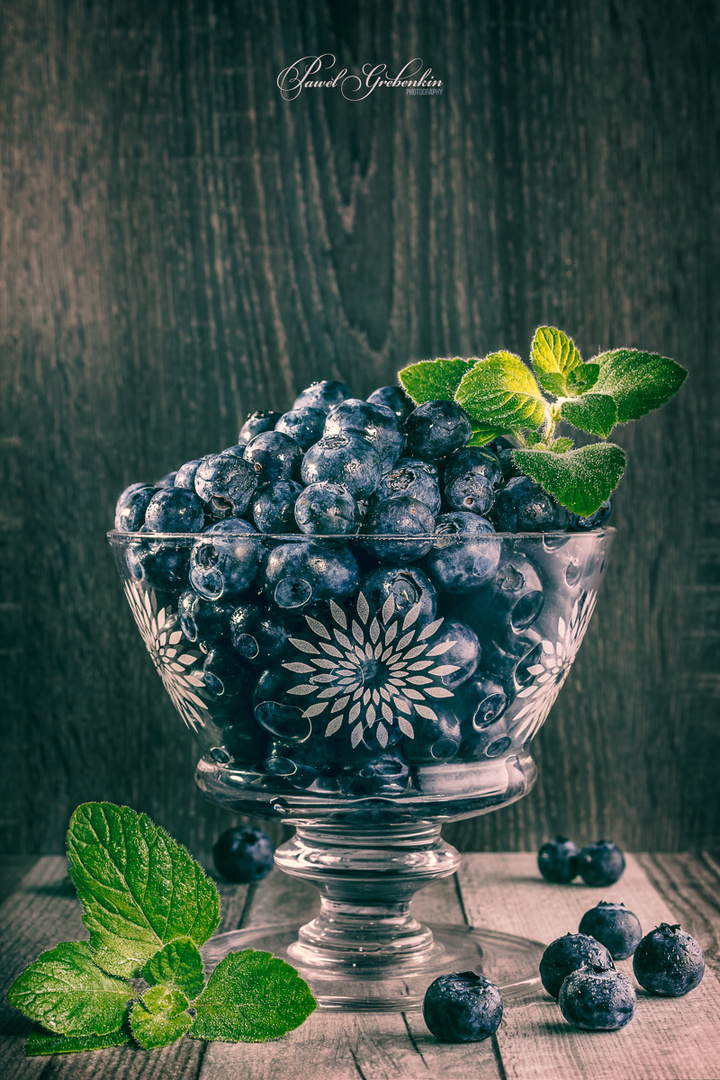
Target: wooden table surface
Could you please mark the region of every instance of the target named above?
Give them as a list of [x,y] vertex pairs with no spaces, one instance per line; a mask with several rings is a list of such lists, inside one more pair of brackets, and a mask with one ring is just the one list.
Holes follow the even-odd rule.
[[[281,1040],[265,1044],[206,1044],[185,1038],[171,1047],[149,1053],[128,1046],[77,1056],[26,1059],[22,1047],[30,1024],[5,1002],[5,990],[28,962],[59,941],[85,936],[63,857],[9,858],[0,862],[0,990],[0,1078],[67,1078],[130,1080],[276,1080],[393,1080],[397,1078],[459,1080],[474,1078],[545,1080],[610,1078],[619,1080],[715,1080],[720,1076],[720,864],[709,855],[631,855],[622,882],[610,890],[548,885],[539,878],[533,854],[466,854],[458,876],[420,892],[415,903],[419,917],[432,921],[463,922],[546,941],[576,929],[582,913],[601,899],[620,899],[639,916],[645,931],[662,921],[679,922],[701,942],[708,962],[704,982],[684,999],[658,999],[639,991],[636,1017],[623,1031],[611,1033],[585,1033],[566,1025],[557,1006],[540,988],[530,1000],[508,1004],[496,1037],[480,1044],[450,1045],[438,1043],[427,1031],[420,1014],[313,1014],[304,1025]],[[315,905],[314,891],[275,872],[258,886],[220,886],[223,905],[222,930],[310,915]],[[617,965],[631,976],[631,961]]]

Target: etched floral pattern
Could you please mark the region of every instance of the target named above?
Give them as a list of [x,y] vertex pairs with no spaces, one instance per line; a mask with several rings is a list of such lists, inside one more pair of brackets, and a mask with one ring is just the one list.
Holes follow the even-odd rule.
[[390,595],[379,611],[373,615],[362,591],[349,615],[331,600],[329,625],[309,616],[304,617],[312,637],[290,639],[295,648],[304,655],[303,660],[285,662],[282,667],[305,679],[288,689],[290,694],[310,699],[303,715],[307,718],[326,716],[325,737],[333,736],[345,725],[349,729],[351,746],[357,748],[366,729],[372,730],[381,748],[387,746],[389,730],[396,724],[406,737],[414,738],[413,721],[415,714],[426,719],[438,719],[432,702],[454,696],[441,680],[459,669],[456,665],[441,663],[441,658],[456,643],[452,640],[432,641],[443,623],[442,618],[420,627],[416,626],[422,605],[416,604],[403,616],[396,616],[394,596]]
[[562,687],[581,644],[597,600],[597,591],[583,593],[575,602],[568,620],[558,616],[556,640],[543,639],[542,644],[542,656],[540,662],[529,667],[528,672],[533,678],[532,684],[517,693],[517,699],[524,699],[524,705],[512,720],[513,739],[516,744],[526,743],[535,735],[546,719]]
[[202,673],[195,665],[204,661],[204,655],[190,650],[178,623],[178,615],[165,607],[159,608],[156,595],[153,590],[143,591],[137,585],[126,582],[124,588],[132,612],[146,647],[173,703],[187,726],[194,732],[205,725],[209,715],[208,707],[202,696],[203,681]]

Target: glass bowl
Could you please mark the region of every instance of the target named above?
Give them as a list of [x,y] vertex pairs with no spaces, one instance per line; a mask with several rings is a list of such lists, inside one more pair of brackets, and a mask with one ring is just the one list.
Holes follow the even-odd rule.
[[264,927],[222,936],[207,946],[210,961],[236,947],[266,948],[297,966],[325,1008],[405,1009],[420,1005],[425,987],[440,973],[478,967],[501,984],[505,996],[524,993],[535,984],[541,945],[465,927],[425,927],[413,918],[409,903],[418,888],[457,871],[460,855],[440,837],[441,823],[488,812],[525,796],[537,778],[529,747],[563,685],[591,618],[614,535],[613,528],[574,533],[473,533],[404,537],[262,535],[227,523],[199,534],[109,533],[109,538],[137,626],[172,702],[202,749],[195,780],[207,798],[236,812],[295,824],[296,836],[275,852],[281,871],[312,883],[321,893],[320,915],[305,926]]

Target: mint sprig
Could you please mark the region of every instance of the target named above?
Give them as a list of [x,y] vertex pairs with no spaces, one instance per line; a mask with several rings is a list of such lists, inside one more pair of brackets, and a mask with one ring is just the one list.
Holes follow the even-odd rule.
[[455,400],[469,414],[474,428],[469,445],[481,446],[501,435],[514,439],[513,463],[560,503],[581,516],[590,516],[609,498],[623,474],[626,461],[621,447],[605,442],[573,450],[573,440],[556,434],[560,421],[606,441],[616,425],[626,423],[662,406],[679,390],[688,372],[672,359],[626,347],[606,352],[585,363],[572,339],[554,327],[542,326],[536,331],[531,347],[532,372],[517,356],[504,351],[492,353],[483,359],[423,361],[400,371],[400,381],[418,404],[437,399]]
[[28,966],[8,991],[8,1001],[36,1024],[25,1047],[29,1056],[75,1053],[121,1045],[133,1039],[147,1051],[173,1042],[186,1033],[193,1037],[229,1041],[263,1041],[281,1036],[303,1023],[317,1005],[309,989],[293,968],[280,959],[251,949],[227,955],[206,982],[199,948],[219,925],[220,905],[218,891],[189,853],[144,815],[110,803],[88,803],[78,807],[71,820],[66,842],[72,871],[91,941],[61,943]]

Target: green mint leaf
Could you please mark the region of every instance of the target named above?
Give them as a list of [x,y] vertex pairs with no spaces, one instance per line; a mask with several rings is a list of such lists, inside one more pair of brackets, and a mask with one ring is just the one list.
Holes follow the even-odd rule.
[[84,908],[83,921],[90,933],[97,963],[113,974],[131,977],[168,942],[177,937],[190,937],[199,947],[209,938],[219,924],[219,897],[216,888],[190,854],[144,814],[109,803],[87,803],[78,807],[71,820],[67,838],[67,847],[72,876]]
[[547,416],[547,407],[533,375],[517,356],[506,352],[490,354],[486,359],[477,362],[463,378],[454,398],[468,413],[477,428],[491,428],[502,433],[524,428],[535,429],[540,428]]
[[501,434],[501,431],[493,428],[485,429],[473,429],[472,435],[468,442],[467,446],[483,446],[490,442]]
[[129,1036],[125,1030],[121,1030],[101,1035],[75,1036],[67,1036],[49,1032],[39,1026],[32,1029],[25,1045],[25,1053],[28,1057],[78,1053],[118,1046],[129,1042]]
[[147,990],[139,1002],[134,1004],[130,1018],[130,1024],[133,1036],[144,1049],[149,1050],[171,1044],[187,1032],[194,1020],[187,1011],[189,1003],[186,997],[178,990],[170,990],[163,986],[156,985]]
[[663,405],[679,390],[687,375],[687,371],[671,359],[637,350],[617,349],[594,358],[601,371],[593,389],[599,393],[609,394],[614,398],[617,408],[617,422],[622,423],[638,418]]
[[537,445],[542,442],[542,435],[536,431],[532,431],[527,433],[527,443],[528,447],[533,447]]
[[302,1024],[316,1007],[316,1002],[307,985],[290,965],[266,952],[246,950],[227,955],[214,970],[203,993],[193,1005],[197,1015],[189,1032],[191,1037],[209,1040],[258,1042],[279,1037]]
[[563,453],[571,449],[574,445],[572,439],[565,437],[559,437],[548,445],[547,449],[555,453]]
[[561,331],[552,327],[540,326],[535,333],[531,349],[532,362],[539,384],[549,392],[557,396],[563,396],[567,393],[566,382],[568,374],[582,363],[579,353],[573,341]]
[[123,1023],[127,1005],[132,995],[132,988],[125,982],[107,974],[95,964],[91,947],[87,942],[65,942],[44,953],[26,968],[10,989],[7,996],[10,1003],[27,1017],[53,1032],[68,1035],[99,1035],[117,1031]]
[[568,375],[566,380],[567,388],[567,392],[571,395],[578,396],[593,388],[599,376],[600,370],[599,364],[591,362],[587,362],[580,365],[572,370]]
[[512,456],[514,463],[527,475],[538,482],[546,492],[554,496],[560,503],[581,516],[586,517],[595,512],[611,494],[617,485],[623,473],[626,461],[624,452],[619,446],[609,443],[598,443],[558,454],[543,449],[523,450],[514,450]]
[[607,394],[592,392],[577,398],[564,400],[560,408],[562,418],[581,430],[606,439],[610,434],[617,421],[617,408],[613,397]]
[[142,976],[150,986],[162,985],[171,990],[177,990],[190,1000],[194,1000],[203,990],[205,981],[202,958],[197,946],[190,938],[184,937],[171,942],[147,961],[142,970]]
[[434,400],[453,400],[456,391],[463,377],[477,362],[476,358],[465,359],[461,358],[439,358],[435,360],[418,362],[401,370],[398,376],[403,387],[417,405]]

